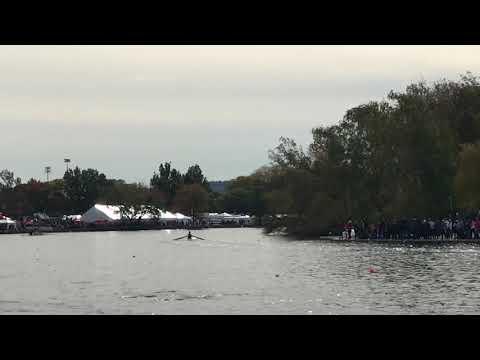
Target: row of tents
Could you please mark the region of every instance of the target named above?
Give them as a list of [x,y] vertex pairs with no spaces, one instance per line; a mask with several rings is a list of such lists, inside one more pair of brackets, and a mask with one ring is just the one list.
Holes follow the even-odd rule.
[[230,214],[225,212],[223,213],[206,213],[202,214],[202,220],[210,225],[234,224],[239,225],[252,225],[254,218],[248,215],[242,215]]
[[15,221],[8,217],[4,214],[0,212],[0,230],[3,231],[3,230],[7,231],[12,230],[16,228],[16,221]]
[[[122,210],[120,206],[99,204],[95,204],[82,215],[74,215],[64,216],[63,220],[79,223],[95,224],[115,222],[123,220],[134,214],[127,214]],[[225,213],[205,213],[199,214],[199,221],[205,225],[214,226],[218,226],[227,224],[244,225],[249,225],[253,224],[254,218],[247,215],[238,215]],[[193,220],[192,217],[186,216],[180,213],[174,213],[167,211],[156,209],[155,214],[151,213],[146,210],[134,215],[134,219],[147,221],[154,220],[162,222],[166,225],[172,224],[181,225],[191,225]],[[0,212],[0,230],[14,230],[16,227],[16,222]],[[34,214],[34,218],[37,219],[48,221],[48,216],[45,214]]]
[[[108,222],[119,221],[127,218],[124,213],[122,213],[120,206],[96,204],[82,215],[74,215],[67,217],[69,219],[75,222],[92,223]],[[168,211],[159,210],[155,215],[147,211],[146,211],[134,216],[135,219],[140,220],[151,220],[156,219],[165,222],[174,222],[186,225],[192,221],[192,218],[179,213],[172,213]]]
[[[107,222],[123,220],[125,218],[119,206],[96,204],[82,215],[74,215],[67,217],[71,220],[76,222],[91,223]],[[199,220],[208,225],[234,224],[245,225],[251,225],[253,222],[253,218],[248,215],[238,215],[226,213],[205,213],[199,214]],[[151,220],[155,219],[165,223],[174,223],[188,225],[192,223],[192,217],[186,216],[180,213],[174,213],[158,209],[156,215],[146,211],[134,217],[139,220]]]

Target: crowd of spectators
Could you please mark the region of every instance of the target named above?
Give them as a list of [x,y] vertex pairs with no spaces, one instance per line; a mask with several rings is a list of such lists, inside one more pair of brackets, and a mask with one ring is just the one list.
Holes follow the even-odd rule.
[[377,223],[372,223],[365,220],[354,222],[350,220],[344,225],[342,237],[348,239],[417,239],[440,240],[467,239],[480,239],[480,211],[477,215],[469,216],[460,216],[458,213],[452,216],[439,219],[427,218],[421,219],[417,218],[396,220],[392,221],[381,221]]

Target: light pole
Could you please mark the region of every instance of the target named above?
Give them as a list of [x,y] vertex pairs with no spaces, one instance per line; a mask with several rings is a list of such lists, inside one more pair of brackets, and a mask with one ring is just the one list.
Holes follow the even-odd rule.
[[68,169],[68,165],[71,161],[70,159],[66,158],[65,160],[64,158],[64,162],[66,165],[66,172],[68,172],[69,168]]
[[49,175],[51,172],[51,168],[52,167],[49,166],[45,167],[45,172],[47,176],[47,182],[49,182]]

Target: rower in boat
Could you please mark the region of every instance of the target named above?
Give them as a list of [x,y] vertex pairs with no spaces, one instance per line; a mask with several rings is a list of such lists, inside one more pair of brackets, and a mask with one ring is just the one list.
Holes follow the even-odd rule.
[[187,235],[177,238],[173,239],[174,240],[179,240],[183,239],[192,240],[197,239],[201,240],[205,240],[205,239],[198,236],[196,236],[192,235],[190,231],[189,231]]

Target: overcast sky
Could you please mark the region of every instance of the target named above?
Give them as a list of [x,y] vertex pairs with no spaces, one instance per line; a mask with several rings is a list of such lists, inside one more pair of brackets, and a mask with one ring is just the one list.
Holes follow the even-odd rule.
[[169,161],[183,173],[190,164],[198,163],[209,180],[223,180],[250,173],[268,162],[268,150],[276,146],[279,136],[293,137],[301,145],[310,143],[312,127],[338,123],[347,109],[371,100],[382,100],[390,90],[403,90],[410,82],[422,80],[432,81],[444,78],[455,80],[467,71],[480,74],[480,46],[98,46],[0,46],[0,167],[12,170],[25,181],[32,177],[45,180],[44,166],[52,166],[51,178],[62,177],[65,169],[63,158],[71,158],[73,166],[97,168],[109,177],[147,183],[160,162]]

